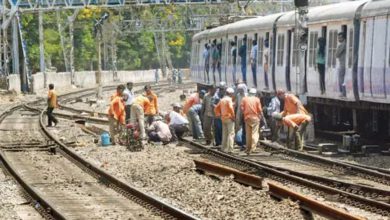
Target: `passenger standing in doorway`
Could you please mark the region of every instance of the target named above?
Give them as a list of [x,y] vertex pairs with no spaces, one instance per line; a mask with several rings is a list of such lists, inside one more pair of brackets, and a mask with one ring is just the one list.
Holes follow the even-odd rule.
[[214,85],[217,81],[216,80],[215,72],[217,68],[219,57],[219,51],[218,51],[216,43],[217,43],[216,40],[214,40],[211,47],[211,55],[212,65],[213,81]]
[[133,102],[134,98],[134,92],[132,91],[133,87],[133,82],[128,82],[126,86],[126,88],[123,93],[124,98],[125,102],[126,119],[126,123],[129,123],[131,112],[131,106]]
[[263,59],[264,75],[265,89],[268,90],[269,88],[268,81],[268,77],[269,63],[269,42],[267,38],[264,42],[264,55]]
[[233,82],[236,82],[236,72],[237,68],[236,65],[237,53],[237,49],[236,44],[233,40],[231,43],[231,52],[230,50],[232,58],[233,72],[232,71],[233,75]]
[[217,45],[217,50],[218,54],[217,63],[217,68],[219,76],[219,81],[222,81],[222,77],[221,73],[222,75],[221,62],[222,48],[222,44],[220,43],[218,44]]
[[316,61],[318,69],[319,74],[320,84],[321,94],[324,94],[325,92],[325,45],[326,43],[325,38],[321,37],[318,40],[318,48],[317,52]]
[[58,107],[57,99],[57,95],[54,89],[54,84],[49,84],[48,98],[47,100],[48,106],[47,111],[48,123],[47,127],[51,127],[53,122],[55,127],[58,123],[58,121],[53,114],[53,110]]
[[339,87],[340,93],[340,97],[346,97],[346,86],[345,81],[346,61],[346,45],[345,36],[343,32],[339,32],[341,33],[338,33],[338,41],[339,43],[336,52],[336,56],[338,60],[339,64],[338,71]]
[[242,44],[239,50],[239,55],[241,58],[241,66],[242,78],[245,83],[247,83],[246,72],[246,59],[247,53],[246,55],[247,48],[247,44],[246,46],[247,40],[244,36]]
[[208,83],[210,83],[209,75],[210,57],[210,51],[209,51],[210,49],[208,44],[207,43],[203,46],[205,46],[203,53],[204,63],[204,80]]
[[250,55],[251,68],[252,72],[253,80],[255,86],[257,89],[257,55],[258,49],[257,40],[253,40],[252,43],[253,46],[252,47]]

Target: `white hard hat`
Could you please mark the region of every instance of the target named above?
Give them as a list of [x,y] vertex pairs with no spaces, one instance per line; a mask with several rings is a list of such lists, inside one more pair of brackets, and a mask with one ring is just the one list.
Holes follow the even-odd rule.
[[251,88],[249,91],[250,94],[256,94],[257,92],[256,88]]
[[234,89],[230,87],[226,89],[226,93],[233,94],[234,93]]

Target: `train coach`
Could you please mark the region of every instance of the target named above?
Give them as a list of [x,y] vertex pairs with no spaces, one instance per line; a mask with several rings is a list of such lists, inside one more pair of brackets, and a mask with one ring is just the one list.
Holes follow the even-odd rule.
[[[219,81],[225,81],[230,85],[234,85],[234,79],[246,79],[248,86],[256,88],[265,94],[269,94],[278,89],[283,89],[298,94],[298,90],[302,85],[307,89],[303,99],[315,116],[317,129],[332,130],[353,130],[367,136],[390,137],[390,7],[390,1],[382,0],[364,1],[354,1],[309,8],[307,27],[307,38],[308,46],[305,58],[305,65],[304,80],[298,80],[299,52],[297,36],[295,32],[297,17],[295,11],[247,19],[197,33],[192,40],[192,50],[191,71],[193,80],[199,83],[210,84],[215,84]],[[319,38],[325,41],[325,92],[320,90],[320,79],[316,62]],[[343,34],[346,43],[344,84],[341,80],[337,71],[340,65],[336,56],[339,32]],[[210,45],[214,42],[220,44],[221,68],[213,70],[211,54],[205,54],[205,45]],[[254,39],[257,43],[256,72],[252,75],[250,55]],[[242,44],[246,44],[246,60],[238,55]],[[340,84],[345,86],[345,96],[340,95]],[[236,49],[234,54],[232,48],[235,44]],[[246,67],[246,75],[241,74]]]

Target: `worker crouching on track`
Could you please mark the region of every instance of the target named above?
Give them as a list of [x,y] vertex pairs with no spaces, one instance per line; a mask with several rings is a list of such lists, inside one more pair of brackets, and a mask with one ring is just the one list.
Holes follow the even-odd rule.
[[125,108],[122,95],[125,88],[123,85],[119,85],[116,90],[116,93],[111,96],[111,100],[109,109],[108,114],[110,129],[111,142],[115,145],[116,139],[117,134],[121,131],[121,126],[125,124]]
[[182,108],[180,104],[176,103],[172,105],[173,107],[173,111],[170,112],[166,117],[167,121],[169,121],[169,126],[173,137],[173,141],[176,141],[180,139],[184,134],[184,133],[189,131],[189,123],[187,119],[180,113],[181,108]]
[[143,95],[142,95],[135,98],[133,103],[131,106],[131,112],[130,121],[133,125],[134,124],[138,122],[138,124],[140,132],[140,137],[142,140],[146,139],[145,128],[145,110],[149,108],[150,108],[151,102],[153,99],[149,96],[147,97]]
[[47,127],[51,127],[53,122],[55,126],[58,124],[58,120],[54,117],[53,112],[55,110],[53,109],[58,107],[58,104],[57,95],[54,89],[54,84],[49,84],[48,98],[47,100],[48,106],[47,111],[48,123]]
[[146,122],[147,120],[148,125],[150,125],[152,123],[153,119],[154,116],[159,114],[158,103],[158,99],[157,95],[153,92],[150,85],[145,85],[144,89],[145,93],[145,97],[146,96],[151,100],[149,105],[148,106],[145,110]]
[[206,91],[205,90],[201,90],[198,94],[198,92],[191,94],[189,98],[186,101],[183,108],[183,112],[187,117],[189,121],[189,127],[191,134],[193,131],[194,126],[193,123],[192,116],[195,116],[191,114],[194,112],[190,112],[191,107],[195,105],[200,104],[202,100],[206,93]]
[[164,145],[169,143],[172,139],[172,135],[169,126],[164,121],[163,123],[163,118],[160,116],[156,116],[155,115],[154,120],[151,125],[147,128],[148,138],[149,136],[149,141],[156,142],[162,142]]
[[242,112],[244,116],[245,123],[246,137],[246,143],[247,147],[246,152],[248,155],[254,151],[256,149],[259,138],[259,133],[260,119],[263,117],[262,108],[260,101],[258,97],[256,97],[257,90],[255,88],[251,88],[249,91],[249,96],[243,98],[240,107]]
[[[303,150],[304,138],[304,134],[306,130],[307,124],[311,121],[311,117],[308,115],[299,113],[297,114],[292,114],[285,116],[279,113],[275,113],[271,116],[276,120],[282,121],[284,125],[288,126],[288,127],[293,129],[295,138],[295,149],[298,150],[302,151]],[[288,147],[291,147],[291,138],[290,140],[287,144]]]
[[235,115],[234,111],[232,98],[234,94],[234,90],[232,88],[228,88],[225,95],[220,101],[214,109],[216,117],[221,117],[222,123],[222,151],[229,153],[233,152],[235,130],[234,129],[235,119]]

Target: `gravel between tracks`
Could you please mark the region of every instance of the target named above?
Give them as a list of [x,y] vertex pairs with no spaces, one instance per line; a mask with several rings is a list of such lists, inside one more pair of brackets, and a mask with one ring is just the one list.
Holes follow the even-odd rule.
[[229,178],[225,178],[220,181],[199,174],[195,171],[193,161],[197,156],[186,153],[187,147],[157,146],[148,145],[142,152],[129,152],[124,146],[114,146],[107,148],[97,148],[93,147],[81,148],[76,149],[80,155],[87,158],[97,165],[107,170],[114,175],[143,190],[156,195],[162,198],[168,202],[205,219],[301,219],[303,218],[296,204],[291,202],[283,202],[279,203],[270,199],[266,192],[262,191],[254,190],[236,183]]

